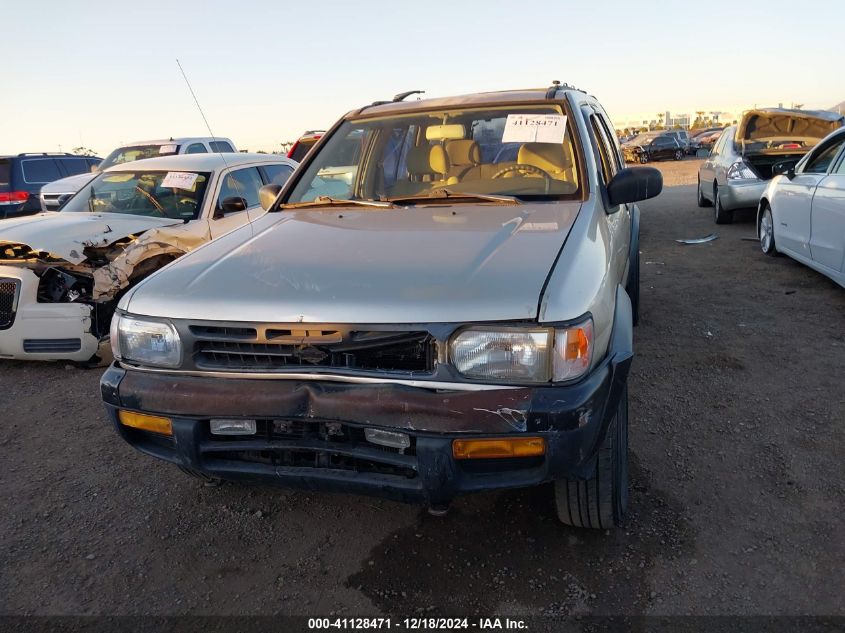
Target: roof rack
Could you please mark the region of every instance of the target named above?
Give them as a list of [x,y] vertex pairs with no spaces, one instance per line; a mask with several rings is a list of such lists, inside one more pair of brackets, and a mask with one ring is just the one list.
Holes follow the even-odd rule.
[[402,102],[406,98],[411,95],[416,94],[423,94],[426,92],[423,90],[411,90],[406,92],[398,93],[393,97],[392,102]]
[[554,99],[558,90],[563,89],[575,90],[586,94],[585,91],[578,88],[567,83],[562,83],[558,80],[554,80],[551,85],[547,90],[545,97],[547,99]]
[[68,152],[24,152],[17,155],[21,157],[26,156],[78,156]]

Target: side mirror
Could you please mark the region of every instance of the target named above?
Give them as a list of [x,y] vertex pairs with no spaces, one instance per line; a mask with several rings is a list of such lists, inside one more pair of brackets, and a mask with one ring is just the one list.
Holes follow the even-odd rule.
[[283,186],[276,184],[263,185],[259,190],[259,199],[261,207],[266,211],[268,211],[275,201]]
[[634,167],[620,170],[613,178],[607,187],[610,204],[612,206],[644,200],[655,197],[661,193],[663,184],[662,174],[659,170],[649,167]]
[[224,199],[221,203],[217,214],[218,216],[246,210],[247,206],[247,201],[242,197],[236,196],[232,196]]
[[784,175],[791,180],[795,175],[795,167],[797,161],[791,160],[786,160],[775,163],[772,167],[772,176],[780,175]]

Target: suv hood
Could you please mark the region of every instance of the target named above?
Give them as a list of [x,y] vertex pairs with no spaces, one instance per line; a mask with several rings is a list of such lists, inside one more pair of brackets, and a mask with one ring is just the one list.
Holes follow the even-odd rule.
[[744,147],[745,142],[779,138],[810,139],[821,139],[845,124],[845,116],[830,111],[811,111],[777,108],[754,109],[745,112],[736,129],[735,140],[738,147]]
[[51,194],[56,193],[60,194],[75,193],[87,184],[91,180],[98,175],[97,173],[88,172],[67,177],[43,185],[40,191],[43,194],[49,193]]
[[86,258],[82,251],[86,247],[95,247],[108,245],[120,239],[155,228],[182,223],[181,220],[120,214],[100,214],[61,212],[48,212],[15,219],[0,220],[0,246],[4,243],[24,244],[34,251],[45,252],[75,264],[82,263]]
[[135,314],[190,319],[290,323],[404,323],[471,322],[536,319],[543,286],[581,207],[580,201],[499,206],[493,205],[457,205],[365,210],[354,208],[274,212],[193,252],[162,273],[150,277],[127,296],[120,306]]

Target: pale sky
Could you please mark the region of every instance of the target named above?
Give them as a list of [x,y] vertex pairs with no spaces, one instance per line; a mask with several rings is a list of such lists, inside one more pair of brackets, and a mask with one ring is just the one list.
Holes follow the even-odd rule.
[[216,135],[231,137],[240,148],[272,150],[308,129],[327,128],[347,110],[415,88],[434,96],[547,85],[556,78],[597,96],[614,120],[621,122],[660,112],[739,111],[746,107],[801,103],[807,108],[827,108],[845,99],[845,83],[841,69],[845,0],[816,0],[806,12],[796,0],[678,2],[646,0],[536,1],[455,0],[418,2],[241,0],[234,2],[182,0],[112,1],[2,0],[4,59],[0,98],[0,153],[68,150],[83,144],[104,156],[124,141],[208,134],[176,64],[179,57]]

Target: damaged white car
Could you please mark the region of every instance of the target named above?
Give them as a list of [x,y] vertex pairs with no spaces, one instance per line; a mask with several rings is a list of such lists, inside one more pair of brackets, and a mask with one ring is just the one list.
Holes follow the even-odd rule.
[[100,343],[107,339],[111,317],[120,296],[132,285],[191,250],[223,234],[257,219],[265,213],[259,202],[259,189],[266,184],[284,184],[298,163],[280,156],[257,154],[201,154],[145,159],[107,169],[84,187],[58,212],[49,212],[23,218],[0,221],[0,358],[14,359],[87,361],[97,354]]

